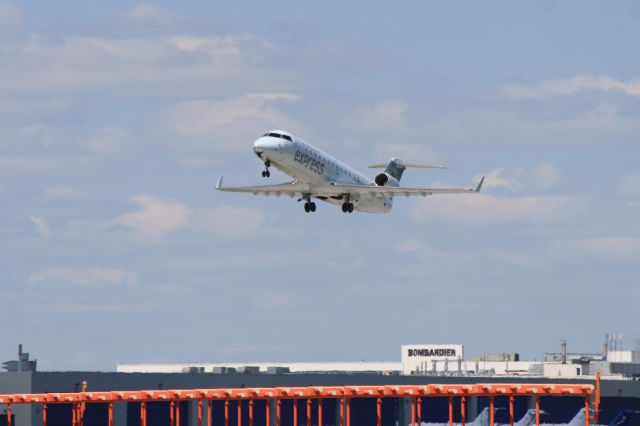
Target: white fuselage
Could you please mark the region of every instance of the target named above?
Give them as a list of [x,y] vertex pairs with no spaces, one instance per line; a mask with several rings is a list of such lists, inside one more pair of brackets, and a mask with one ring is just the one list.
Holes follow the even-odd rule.
[[[365,185],[374,184],[368,177],[346,164],[289,133],[279,131],[284,137],[263,136],[255,141],[253,148],[255,153],[263,162],[267,161],[276,168],[299,181],[307,184],[312,189],[327,186],[332,182],[350,183]],[[392,198],[384,195],[371,193],[367,195],[351,195],[350,200],[354,205],[354,210],[376,213],[385,213],[390,211],[392,207]],[[315,197],[324,201],[338,205],[344,202],[345,196],[329,197]]]

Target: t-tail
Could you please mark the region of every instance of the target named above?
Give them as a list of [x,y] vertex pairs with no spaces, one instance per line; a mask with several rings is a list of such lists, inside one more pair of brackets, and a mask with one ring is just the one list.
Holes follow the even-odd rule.
[[[384,174],[379,174],[376,178],[376,184],[383,187],[386,180],[381,176],[386,174],[387,175],[394,178],[398,182],[400,181],[403,173],[405,169],[410,168],[428,168],[441,169],[445,167],[441,166],[428,164],[408,163],[396,158],[392,158],[388,164],[382,163],[378,163],[367,166],[370,168],[386,168]],[[384,180],[384,183],[381,185],[380,182]]]

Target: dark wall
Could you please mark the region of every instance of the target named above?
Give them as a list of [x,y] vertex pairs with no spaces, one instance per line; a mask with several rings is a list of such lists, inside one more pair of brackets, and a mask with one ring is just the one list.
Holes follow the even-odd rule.
[[[523,382],[534,383],[557,383],[559,379],[553,379],[518,377],[506,378],[426,376],[404,376],[398,375],[388,376],[376,374],[325,374],[321,373],[289,374],[260,374],[166,373],[64,372],[19,372],[13,373],[1,372],[0,377],[0,393],[15,393],[68,392],[79,391],[83,380],[87,380],[89,390],[98,391],[122,390],[160,389],[227,388],[287,386],[323,386],[448,383],[472,383],[476,382],[495,383]],[[623,397],[640,398],[640,380],[602,380],[602,397]],[[576,380],[562,379],[563,383],[585,383],[594,384],[594,380]]]
[[[368,385],[490,382],[497,383],[522,382],[537,383],[557,383],[559,379],[527,378],[522,377],[506,378],[423,376],[388,376],[376,374],[273,374],[153,373],[55,372],[0,373],[0,393],[74,392],[80,390],[83,381],[87,381],[89,391],[163,389],[269,387]],[[602,415],[604,419],[610,420],[622,409],[640,409],[640,381],[602,380]],[[583,403],[581,398],[565,399],[550,398],[541,405],[556,419],[568,420]],[[447,418],[447,398],[424,398],[425,420],[433,422],[445,422]],[[362,419],[375,415],[375,401],[362,399],[352,401],[352,413]],[[168,410],[166,403],[149,404],[148,415],[153,424],[162,425],[166,422]],[[52,426],[67,424],[70,417],[70,406],[50,407],[50,422]],[[383,416],[385,424],[398,418],[401,407],[396,399],[383,400]],[[98,425],[106,416],[105,406],[93,405],[87,411],[88,420],[93,417]],[[496,421],[508,421],[506,404],[497,397],[496,406],[501,409],[496,414]],[[335,415],[335,402],[327,400],[323,404],[325,420],[333,419]],[[126,415],[134,426],[139,416],[139,405],[130,404]],[[283,424],[290,423],[292,401],[283,401]],[[516,419],[527,410],[526,398],[517,398],[516,403]],[[215,402],[214,417],[221,417],[223,410],[222,402]],[[306,411],[304,403],[299,404],[299,418],[304,420]],[[264,404],[256,402],[256,417],[263,417],[259,413],[264,410]],[[566,383],[594,383],[589,380],[560,380]],[[186,424],[189,410],[184,407],[181,423]],[[481,397],[478,402],[478,412],[487,404]],[[235,404],[230,411],[231,419],[235,418],[237,412]],[[317,410],[315,404],[312,413],[312,422],[316,420]],[[247,408],[243,406],[243,417],[247,416]],[[459,411],[456,407],[456,420],[459,421]]]
[[32,378],[32,373],[28,372],[0,372],[0,394],[13,393],[30,393]]

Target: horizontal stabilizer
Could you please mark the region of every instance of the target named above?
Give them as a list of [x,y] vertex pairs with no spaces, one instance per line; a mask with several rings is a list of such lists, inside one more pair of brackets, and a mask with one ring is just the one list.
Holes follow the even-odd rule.
[[[408,163],[397,160],[396,163],[398,167],[403,168],[423,168],[440,169],[444,169],[444,166],[427,164],[413,163]],[[368,168],[386,168],[388,165],[388,163],[376,163],[368,166]]]

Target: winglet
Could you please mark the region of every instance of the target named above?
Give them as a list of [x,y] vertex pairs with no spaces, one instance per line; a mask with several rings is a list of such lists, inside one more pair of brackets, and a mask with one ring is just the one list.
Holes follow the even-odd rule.
[[215,187],[216,190],[219,190],[221,188],[223,179],[223,175],[220,175],[220,176]]
[[476,192],[480,192],[482,188],[485,177],[483,176],[476,188],[475,190]]

